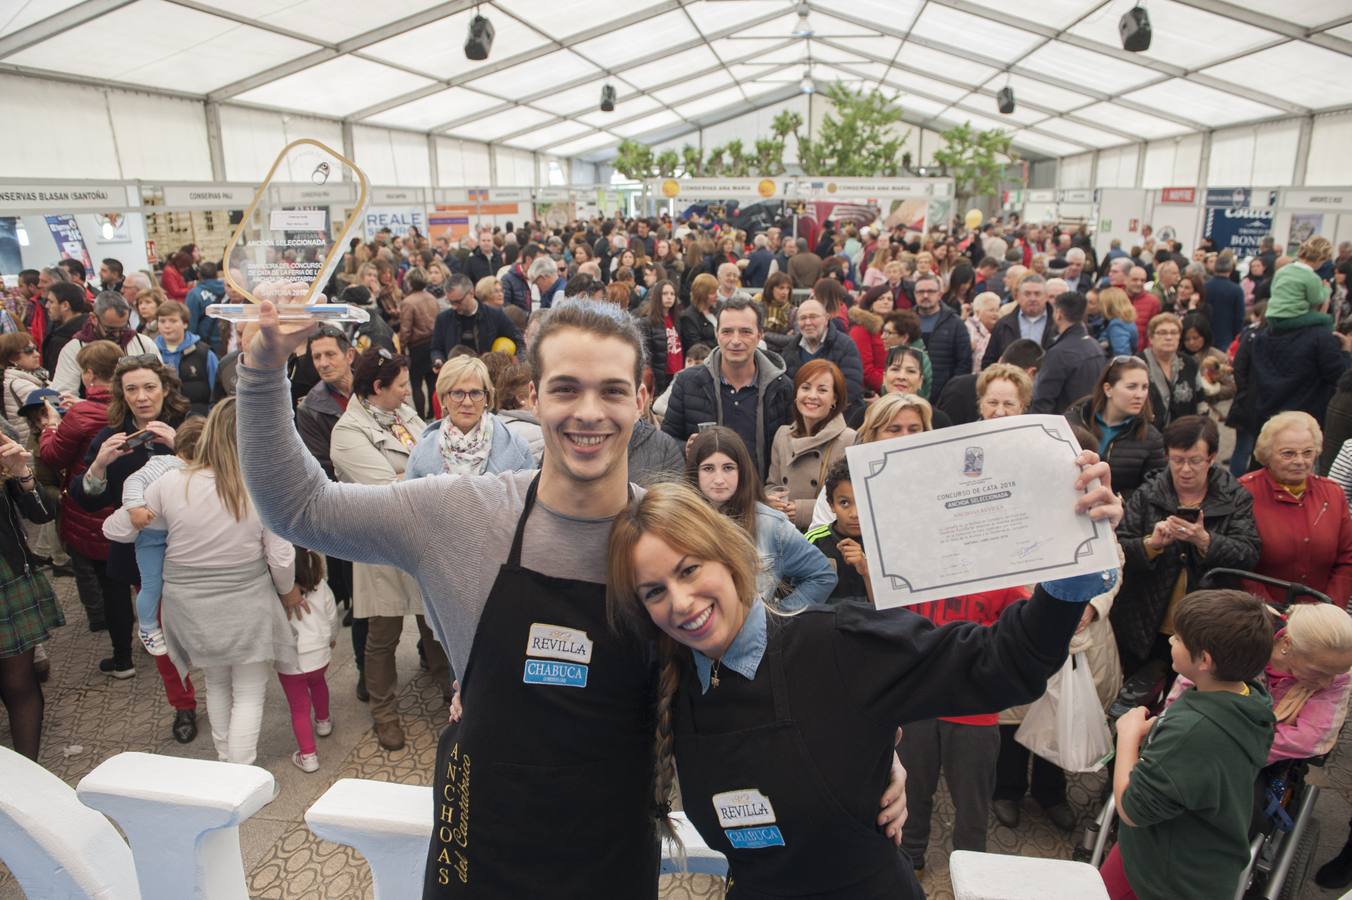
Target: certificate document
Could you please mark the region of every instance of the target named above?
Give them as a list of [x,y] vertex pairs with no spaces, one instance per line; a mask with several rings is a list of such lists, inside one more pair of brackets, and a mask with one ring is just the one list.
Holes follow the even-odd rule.
[[1078,443],[1064,417],[1048,415],[1018,415],[850,447],[847,454],[876,607],[894,607],[1117,568],[1118,562],[1114,533],[1109,524],[1075,513]]

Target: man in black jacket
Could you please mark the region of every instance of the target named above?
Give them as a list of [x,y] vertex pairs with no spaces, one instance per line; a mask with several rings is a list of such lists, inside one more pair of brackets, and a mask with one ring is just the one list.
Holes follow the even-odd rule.
[[452,276],[448,283],[446,297],[452,308],[440,312],[435,319],[430,353],[433,370],[438,372],[456,346],[463,344],[475,351],[476,355],[491,351],[496,340],[503,337],[510,339],[515,344],[517,356],[524,356],[525,347],[520,332],[501,309],[478,303],[472,285],[466,276]]
[[473,284],[477,284],[480,279],[494,275],[503,265],[503,260],[500,252],[495,248],[492,233],[486,229],[480,229],[478,236],[478,245],[465,262],[465,273]]
[[1104,350],[1087,332],[1084,324],[1087,308],[1087,298],[1078,291],[1068,291],[1058,296],[1053,305],[1053,319],[1060,333],[1047,350],[1035,382],[1031,412],[1061,414],[1078,399],[1091,395],[1106,362]]
[[1038,275],[1026,275],[1020,282],[1016,290],[1018,307],[999,319],[991,330],[991,337],[982,359],[981,368],[985,368],[999,359],[1005,348],[1014,341],[1023,338],[1038,340],[1045,350],[1056,338],[1057,332],[1048,315],[1044,280]]
[[82,330],[88,318],[89,305],[86,290],[70,282],[53,282],[47,289],[44,300],[48,317],[48,329],[41,348],[43,367],[49,372],[54,372],[62,349]]
[[764,478],[768,469],[773,438],[779,427],[792,420],[793,386],[778,356],[758,349],[763,330],[763,313],[760,306],[745,298],[738,296],[718,306],[718,349],[714,350],[704,365],[691,367],[678,373],[671,387],[667,411],[661,429],[684,444],[699,431],[700,423],[713,422],[731,428],[741,436]]
[[923,340],[930,359],[932,370],[931,396],[938,397],[949,379],[955,376],[972,372],[972,356],[970,336],[963,322],[941,299],[942,288],[939,279],[931,274],[915,279],[915,292],[916,312],[920,319]]
[[799,305],[796,321],[798,333],[781,351],[788,379],[792,380],[803,365],[814,359],[825,359],[836,364],[845,378],[849,406],[852,410],[859,401],[863,387],[862,361],[858,349],[851,338],[840,329],[831,327],[825,309],[819,300],[809,297]]
[[528,278],[530,267],[540,253],[540,246],[534,243],[528,243],[522,249],[518,260],[501,279],[505,303],[516,305],[528,314],[533,307],[531,284]]

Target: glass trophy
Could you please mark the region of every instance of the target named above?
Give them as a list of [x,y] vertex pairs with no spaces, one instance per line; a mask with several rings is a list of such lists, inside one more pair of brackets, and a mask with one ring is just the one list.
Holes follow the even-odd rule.
[[233,302],[208,305],[206,315],[234,322],[257,321],[261,302],[268,299],[277,305],[281,320],[315,320],[339,323],[363,323],[369,321],[369,313],[360,307],[326,302],[323,292],[342,259],[348,243],[361,224],[368,196],[367,177],[354,163],[320,142],[303,138],[286,146],[270,169],[226,247],[224,279]]

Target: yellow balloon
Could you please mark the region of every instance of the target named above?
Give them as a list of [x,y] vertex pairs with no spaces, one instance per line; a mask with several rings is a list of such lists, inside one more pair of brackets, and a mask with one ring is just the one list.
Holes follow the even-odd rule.
[[504,337],[500,337],[493,342],[491,349],[495,352],[503,352],[514,357],[516,353],[516,345],[511,339]]
[[983,212],[979,209],[974,208],[967,211],[964,218],[964,223],[969,230],[973,230],[980,227],[984,219]]

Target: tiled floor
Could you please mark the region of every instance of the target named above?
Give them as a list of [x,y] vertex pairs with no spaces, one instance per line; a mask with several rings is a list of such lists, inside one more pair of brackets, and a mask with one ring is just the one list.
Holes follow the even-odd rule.
[[[411,783],[428,783],[444,711],[438,690],[419,673],[414,646],[416,635],[411,620],[399,653],[400,676],[407,679],[399,700],[408,740],[406,749],[390,755],[379,748],[371,731],[367,710],[354,697],[355,670],[349,645],[339,643],[329,675],[336,726],[333,735],[320,741],[321,770],[307,776],[288,762],[295,747],[284,697],[277,683],[270,687],[257,762],[272,771],[281,787],[280,795],[240,829],[250,896],[272,900],[331,900],[371,897],[370,874],[364,862],[351,851],[314,838],[303,823],[303,811],[338,777],[357,777]],[[116,682],[96,673],[95,662],[107,653],[106,635],[89,635],[69,578],[56,581],[68,622],[49,645],[53,661],[52,677],[46,688],[47,712],[42,764],[72,785],[101,761],[119,752],[132,750],[214,759],[208,723],[203,712],[202,733],[192,745],[178,745],[168,733],[173,716],[163,699],[163,689],[147,656],[137,655],[138,677]],[[1346,839],[1352,793],[1352,764],[1344,751],[1318,776],[1328,787],[1318,805],[1322,836],[1317,862],[1328,860]],[[990,851],[1068,858],[1071,839],[1054,829],[1030,804],[1017,832],[991,824]],[[952,897],[947,868],[947,846],[953,809],[944,796],[937,803],[934,835],[923,883],[930,898],[948,900]],[[721,882],[702,876],[664,879],[663,897],[673,900],[704,900],[721,896]],[[1073,778],[1070,801],[1086,817],[1097,802],[1103,775]],[[14,879],[0,865],[0,900],[24,897]],[[1322,892],[1310,882],[1301,896],[1310,900],[1337,897],[1339,892]],[[0,715],[0,743],[9,744],[8,721]]]

